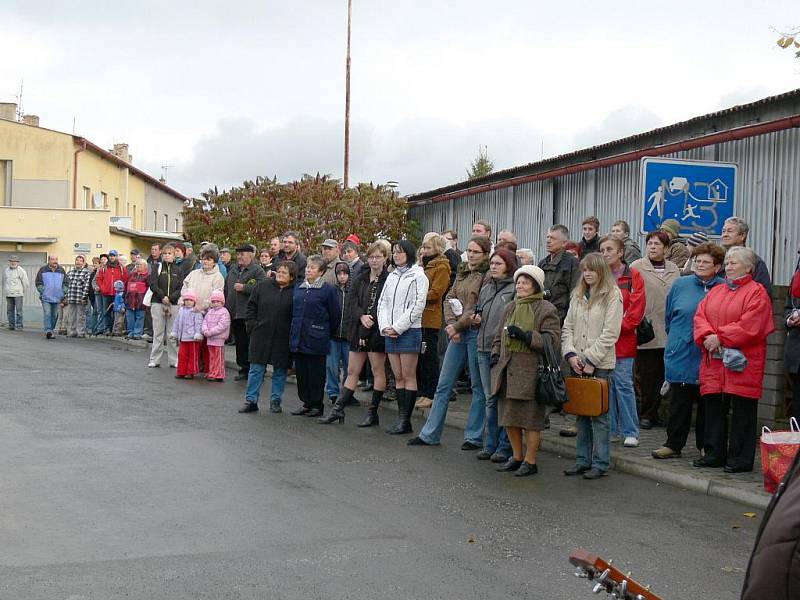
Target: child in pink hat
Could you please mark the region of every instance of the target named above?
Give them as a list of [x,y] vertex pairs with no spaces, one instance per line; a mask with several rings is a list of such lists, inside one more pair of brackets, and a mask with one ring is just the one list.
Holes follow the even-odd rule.
[[189,289],[183,292],[179,302],[181,306],[175,319],[170,337],[174,341],[179,341],[178,360],[175,378],[193,379],[195,374],[199,373],[199,358],[201,343],[204,338],[202,333],[203,319],[203,313],[195,310],[195,305],[197,301],[197,295],[193,290]]
[[202,332],[206,339],[208,348],[209,363],[207,367],[207,381],[212,382],[223,382],[225,377],[225,359],[224,350],[225,342],[229,334],[231,321],[229,312],[225,307],[225,298],[222,290],[214,290],[210,296],[210,307],[203,320]]

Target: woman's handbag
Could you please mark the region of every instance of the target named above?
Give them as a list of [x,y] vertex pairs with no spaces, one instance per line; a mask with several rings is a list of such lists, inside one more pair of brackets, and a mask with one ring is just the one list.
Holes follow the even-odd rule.
[[655,338],[655,332],[651,321],[647,317],[643,317],[636,329],[637,345],[641,346],[651,341]]
[[539,362],[537,373],[536,394],[535,398],[537,403],[554,407],[559,410],[567,400],[566,388],[563,375],[560,368],[560,363],[548,335],[544,333],[543,337],[544,353]]
[[609,410],[608,397],[608,383],[606,379],[591,377],[568,376],[563,378],[566,386],[567,402],[562,406],[565,412],[578,416],[596,417],[605,414]]

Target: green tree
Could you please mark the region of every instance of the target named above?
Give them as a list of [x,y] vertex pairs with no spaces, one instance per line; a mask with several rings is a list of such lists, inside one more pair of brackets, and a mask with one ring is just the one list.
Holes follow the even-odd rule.
[[479,153],[475,160],[471,162],[470,167],[467,171],[467,176],[469,180],[484,176],[492,173],[494,169],[494,162],[488,158],[488,146],[479,147]]
[[274,179],[258,177],[253,181],[245,181],[242,185],[220,193],[215,189],[203,194],[203,201],[184,208],[184,231],[191,240],[210,239],[221,245],[230,246],[248,242],[264,248],[272,237],[290,230],[297,231],[308,252],[315,253],[320,243],[328,237],[341,241],[354,232],[366,243],[382,237],[387,238],[410,237],[418,235],[416,224],[406,218],[407,201],[397,193],[392,186],[362,183],[345,190],[339,181],[328,176],[318,175],[305,175],[300,181],[281,183]]

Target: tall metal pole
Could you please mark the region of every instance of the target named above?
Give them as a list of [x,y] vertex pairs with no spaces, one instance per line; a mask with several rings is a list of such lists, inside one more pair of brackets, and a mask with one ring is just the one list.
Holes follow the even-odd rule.
[[343,181],[345,190],[349,187],[349,148],[350,126],[350,77],[351,65],[350,50],[351,28],[351,22],[352,0],[348,0],[347,38],[346,76],[345,122],[344,143],[344,170]]

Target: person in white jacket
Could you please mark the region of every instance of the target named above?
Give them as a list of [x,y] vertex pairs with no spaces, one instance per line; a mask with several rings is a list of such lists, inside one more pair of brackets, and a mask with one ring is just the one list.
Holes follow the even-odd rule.
[[5,269],[3,281],[3,287],[6,298],[8,323],[8,330],[23,329],[23,307],[24,295],[29,287],[29,282],[26,271],[19,266],[19,258],[15,255],[11,255],[8,261],[10,265]]
[[392,263],[395,269],[388,275],[378,302],[378,325],[380,333],[385,337],[386,350],[396,382],[398,409],[398,422],[386,432],[392,434],[412,433],[410,419],[416,399],[417,390],[416,371],[422,340],[422,314],[425,307],[429,283],[423,269],[415,263],[416,249],[412,243],[406,240],[400,240],[392,243]]

